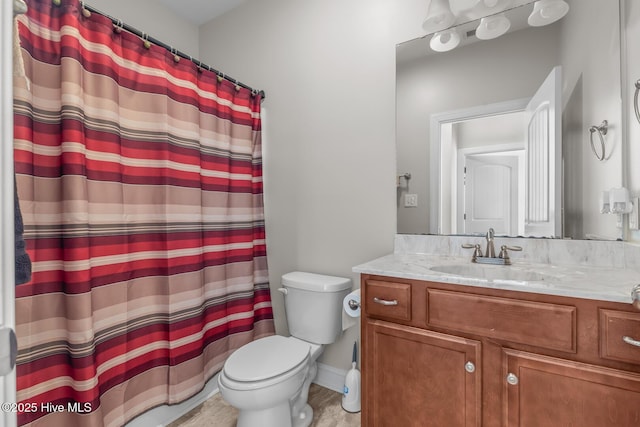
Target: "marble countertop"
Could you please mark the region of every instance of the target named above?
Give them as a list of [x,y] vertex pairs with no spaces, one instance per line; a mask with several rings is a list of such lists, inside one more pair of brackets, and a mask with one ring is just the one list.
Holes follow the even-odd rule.
[[[358,273],[422,280],[506,290],[528,292],[600,300],[627,303],[632,303],[631,289],[640,282],[640,275],[637,271],[625,268],[616,268],[599,266],[595,267],[580,265],[561,265],[538,263],[514,260],[512,266],[499,266],[472,264],[470,257],[440,256],[421,254],[395,253],[353,267],[353,272]],[[449,273],[436,271],[431,268],[453,271]]]

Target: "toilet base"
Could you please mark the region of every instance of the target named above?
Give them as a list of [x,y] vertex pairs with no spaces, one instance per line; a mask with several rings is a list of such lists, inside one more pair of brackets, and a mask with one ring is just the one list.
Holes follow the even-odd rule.
[[291,412],[289,402],[285,401],[280,405],[261,410],[240,410],[238,416],[237,423],[237,427],[253,427],[257,426],[268,427],[285,427],[292,426],[291,421]]
[[313,419],[313,410],[309,404],[305,404],[305,405],[298,415],[298,416],[292,419],[292,427],[308,427],[312,423]]
[[290,407],[287,401],[284,404],[262,410],[251,411],[245,410],[239,412],[237,423],[237,427],[253,427],[257,426],[266,427],[309,427],[313,420],[313,410],[307,403],[296,417],[292,419]]

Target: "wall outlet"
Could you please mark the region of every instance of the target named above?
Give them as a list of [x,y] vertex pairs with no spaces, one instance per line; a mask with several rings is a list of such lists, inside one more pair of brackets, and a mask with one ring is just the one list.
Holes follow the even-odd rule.
[[640,225],[638,204],[639,204],[640,198],[636,197],[632,198],[632,202],[633,208],[630,214],[629,215],[629,229],[634,230],[638,230]]
[[405,194],[404,205],[404,207],[417,207],[418,205],[418,195],[416,194]]

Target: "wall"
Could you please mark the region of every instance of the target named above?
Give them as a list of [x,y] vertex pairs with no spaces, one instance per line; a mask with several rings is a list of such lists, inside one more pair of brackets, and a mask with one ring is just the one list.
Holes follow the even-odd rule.
[[[616,227],[616,215],[604,215],[599,212],[598,202],[601,191],[623,185],[623,162],[622,141],[623,127],[621,111],[620,66],[620,55],[618,47],[620,42],[620,28],[618,24],[620,13],[617,2],[596,0],[569,0],[572,9],[562,20],[560,46],[563,70],[563,101],[572,103],[565,106],[563,129],[563,150],[572,152],[572,156],[565,156],[565,184],[573,184],[565,187],[565,228],[575,226],[576,221],[580,223],[584,233],[614,240],[622,235],[622,230]],[[591,152],[589,126],[598,125],[605,119],[609,120],[609,129],[606,139],[606,161],[599,161]],[[579,151],[583,160],[577,165],[573,161]],[[584,238],[583,234],[572,237]],[[597,22],[594,26],[584,24]]]
[[[426,12],[424,0],[397,1],[393,0],[253,0],[201,27],[200,36],[201,56],[205,61],[216,65],[239,80],[266,91],[264,107],[267,111],[264,133],[267,242],[272,289],[279,287],[281,275],[292,269],[356,278],[350,269],[355,265],[392,251],[396,224],[394,192],[395,184],[395,44],[420,35],[422,16]],[[340,341],[326,349],[321,361],[340,369],[348,369],[353,342],[359,332],[353,327]],[[273,292],[278,333],[287,334],[282,295]]]
[[405,63],[398,64],[397,105],[397,118],[398,170],[413,174],[406,192],[418,194],[419,206],[415,208],[404,208],[401,204],[398,210],[398,233],[426,233],[429,229],[429,172],[430,154],[429,150],[430,130],[429,120],[432,114],[523,98],[531,97],[558,61],[557,42],[557,25],[542,29],[527,28],[488,42],[480,42],[468,45],[443,54],[435,54]]
[[[640,169],[637,162],[640,158],[640,124],[636,118],[633,105],[633,97],[635,89],[635,83],[640,80],[640,55],[638,51],[637,41],[640,40],[640,2],[633,0],[624,0],[625,8],[625,34],[627,46],[626,53],[626,67],[623,74],[623,81],[626,87],[623,96],[625,111],[628,122],[628,144],[629,150],[626,154],[627,162],[627,167],[625,175],[627,180],[629,189],[636,197],[640,196]],[[640,242],[640,231],[632,231],[629,236],[629,240],[636,242]]]
[[140,30],[188,55],[199,58],[199,48],[198,27],[185,19],[178,16],[158,1],[152,0],[90,0],[85,3],[96,8],[96,9]]

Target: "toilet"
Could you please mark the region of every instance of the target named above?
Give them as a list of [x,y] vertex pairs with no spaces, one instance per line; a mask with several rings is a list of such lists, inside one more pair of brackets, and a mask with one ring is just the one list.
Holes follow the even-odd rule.
[[324,345],[335,342],[342,332],[342,301],[351,289],[351,279],[304,272],[291,272],[282,276],[282,288],[278,289],[284,296],[290,337],[275,335],[253,341],[236,350],[226,361],[218,377],[218,384],[221,395],[225,401],[239,410],[237,427],[307,427],[312,423],[313,411],[307,402],[309,388],[317,373],[317,359],[322,353]]

